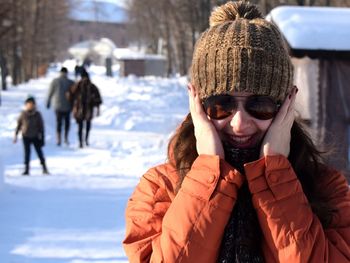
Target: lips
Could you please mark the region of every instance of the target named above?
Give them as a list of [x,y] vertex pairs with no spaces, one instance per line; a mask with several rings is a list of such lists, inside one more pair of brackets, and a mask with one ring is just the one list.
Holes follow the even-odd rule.
[[241,148],[250,148],[255,146],[257,138],[256,138],[255,134],[249,135],[240,136],[229,134],[225,134],[225,138],[228,143],[234,147]]

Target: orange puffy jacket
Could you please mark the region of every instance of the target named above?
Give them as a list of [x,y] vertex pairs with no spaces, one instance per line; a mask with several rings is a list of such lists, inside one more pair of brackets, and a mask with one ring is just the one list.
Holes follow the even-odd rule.
[[[238,171],[217,156],[200,155],[195,161],[185,178],[177,195],[174,190],[179,179],[174,168],[169,163],[150,169],[142,178],[128,202],[126,212],[126,236],[123,245],[130,262],[189,262],[216,263],[224,230],[236,200],[238,190],[245,179]],[[269,156],[245,165],[245,171],[253,201],[264,237],[262,245],[265,261],[269,263],[279,262],[284,263],[308,262],[317,263],[323,262],[342,263],[350,262],[350,196],[349,187],[344,176],[335,172],[320,178],[317,189],[326,195],[331,206],[337,209],[328,228],[324,230],[316,215],[312,211],[298,179],[287,158],[280,156]]]

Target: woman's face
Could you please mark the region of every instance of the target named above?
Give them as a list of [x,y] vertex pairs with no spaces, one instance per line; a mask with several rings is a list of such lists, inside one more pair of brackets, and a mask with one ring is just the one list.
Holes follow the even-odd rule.
[[272,122],[273,119],[265,120],[260,120],[253,117],[246,112],[244,108],[245,98],[253,94],[252,93],[242,92],[235,92],[233,96],[237,96],[238,106],[237,110],[231,115],[223,119],[219,120],[211,119],[222,141],[226,142],[234,147],[239,148],[252,148],[261,142],[264,136]]

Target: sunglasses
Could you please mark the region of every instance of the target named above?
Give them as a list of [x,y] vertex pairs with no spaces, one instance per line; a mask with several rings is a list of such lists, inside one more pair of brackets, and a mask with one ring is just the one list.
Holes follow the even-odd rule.
[[267,96],[251,95],[253,96],[242,96],[220,95],[216,95],[209,97],[203,101],[204,110],[208,116],[212,119],[220,120],[225,118],[231,115],[237,111],[239,99],[237,98],[247,98],[243,102],[245,111],[250,115],[255,118],[261,120],[266,120],[271,119],[275,117],[278,111],[281,104],[274,101],[271,97]]

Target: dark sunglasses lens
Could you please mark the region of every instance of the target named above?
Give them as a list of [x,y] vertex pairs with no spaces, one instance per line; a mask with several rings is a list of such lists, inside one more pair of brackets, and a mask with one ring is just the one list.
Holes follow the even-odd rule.
[[213,119],[223,119],[231,115],[232,109],[235,108],[235,101],[231,98],[233,97],[224,95],[220,95],[218,96],[212,96],[206,99],[203,104],[204,105],[204,109],[207,115],[211,117]]
[[246,103],[245,108],[248,113],[252,116],[258,119],[262,120],[266,120],[274,118],[278,111],[278,105],[272,98],[265,96],[252,96],[254,97],[249,97]]

